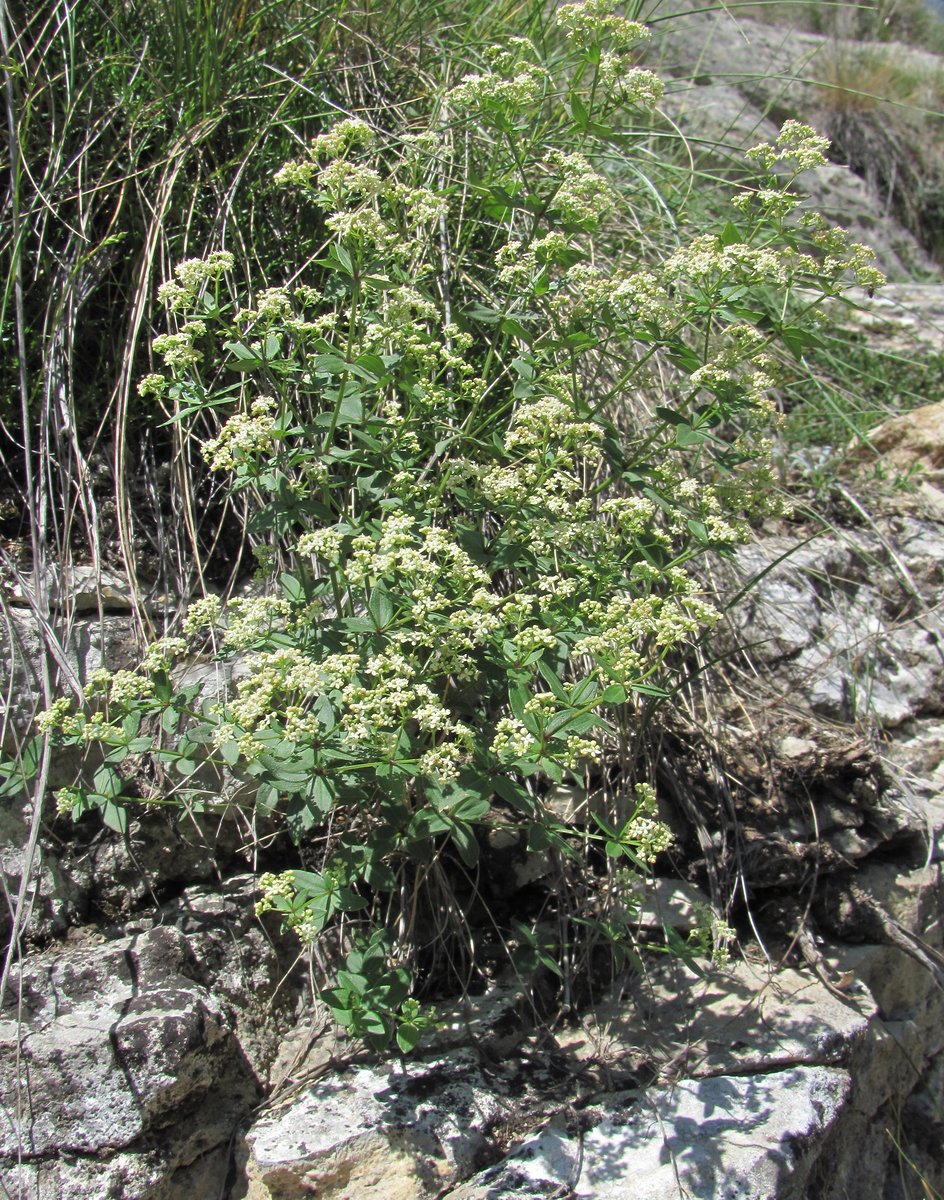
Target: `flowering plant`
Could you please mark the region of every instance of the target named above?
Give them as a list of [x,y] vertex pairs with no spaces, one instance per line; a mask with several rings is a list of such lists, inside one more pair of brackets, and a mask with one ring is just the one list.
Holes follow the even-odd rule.
[[[95,805],[119,828],[126,822],[122,758],[143,752],[171,765],[194,792],[207,757],[252,791],[255,810],[278,815],[298,840],[318,847],[317,869],[265,875],[260,910],[274,909],[309,942],[348,922],[346,949],[371,970],[323,993],[357,1036],[409,1048],[423,1026],[403,963],[422,936],[424,886],[456,916],[454,873],[478,869],[482,831],[498,820],[522,828],[523,846],[579,858],[573,828],[551,814],[548,785],[589,777],[614,729],[627,727],[640,703],[666,694],[665,665],[716,620],[687,564],[707,550],[728,550],[772,497],[767,460],[774,345],[849,277],[874,285],[868,252],[799,208],[793,176],[823,160],[823,144],[810,129],[788,122],[776,144],[755,149],[758,183],[734,199],[733,220],[654,254],[623,210],[637,198],[632,165],[662,85],[632,57],[647,31],[598,0],[558,8],[560,51],[550,59],[519,38],[492,53],[490,68],[443,93],[427,128],[382,131],[357,118],[343,119],[279,172],[278,182],[302,196],[298,219],[324,236],[302,277],[233,310],[222,303],[220,281],[234,264],[226,252],[181,264],[162,292],[174,328],[153,343],[166,368],[141,383],[175,421],[206,422],[229,410],[204,439],[205,461],[248,500],[258,555],[272,587],[254,598],[194,602],[180,638],[156,643],[139,671],[95,679],[99,703],[79,712],[60,701],[43,720],[65,740],[105,743],[107,754],[90,787],[63,793],[62,804],[77,814]],[[622,798],[582,834],[601,841],[613,862],[643,870],[670,841],[650,788],[635,789],[628,761]],[[218,658],[239,660],[236,684],[218,701],[174,684],[173,662],[202,634]]]

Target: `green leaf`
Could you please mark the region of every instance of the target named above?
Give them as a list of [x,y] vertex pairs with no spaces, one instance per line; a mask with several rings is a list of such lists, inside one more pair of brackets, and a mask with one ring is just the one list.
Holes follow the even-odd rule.
[[238,761],[240,756],[239,745],[235,740],[229,740],[222,743],[219,747],[219,753],[225,763],[230,767],[234,767]]
[[656,685],[642,682],[632,682],[629,686],[632,691],[636,693],[662,699],[669,698],[672,693]]
[[535,801],[524,785],[505,776],[494,776],[491,781],[491,785],[495,793],[517,810],[529,815],[534,812]]
[[590,120],[588,110],[579,96],[576,92],[572,92],[569,97],[568,108],[573,119],[580,129],[585,129],[588,125]]
[[242,343],[232,341],[224,343],[224,349],[228,350],[235,361],[229,361],[226,365],[232,369],[246,371],[254,370],[263,365],[263,359],[254,351]]
[[693,428],[686,424],[682,424],[676,429],[675,436],[675,441],[678,446],[684,448],[688,448],[700,445],[709,440],[710,434]]
[[473,867],[477,864],[479,857],[479,845],[470,826],[458,820],[453,826],[451,833],[451,839],[456,846],[460,857],[466,866]]
[[318,873],[297,869],[292,871],[293,882],[297,890],[310,898],[324,895],[330,886],[323,875]]
[[533,723],[533,714],[525,712],[525,707],[531,697],[529,689],[520,685],[514,685],[509,688],[508,694],[510,707],[514,716],[530,729],[529,720]]
[[421,1033],[420,1029],[415,1025],[411,1023],[403,1023],[399,1025],[396,1034],[396,1038],[397,1044],[402,1053],[406,1054],[411,1053],[419,1041]]
[[686,523],[688,530],[696,541],[703,545],[708,545],[710,541],[710,537],[706,525],[701,521],[693,519],[689,519]]
[[387,627],[393,615],[393,604],[387,591],[382,585],[377,585],[372,590],[367,603],[367,607],[376,629],[381,630]]
[[279,800],[279,794],[275,787],[269,782],[264,782],[259,785],[256,794],[256,806],[261,812],[266,813],[274,811],[278,804]]
[[736,226],[732,221],[728,221],[719,235],[719,241],[722,247],[743,243],[744,239],[742,235]]
[[567,702],[570,698],[559,676],[550,665],[542,659],[537,663],[538,669],[548,685],[552,693],[557,699]]
[[332,375],[346,374],[349,370],[349,363],[342,357],[334,352],[315,355],[312,364],[313,372],[320,375]]
[[811,331],[795,326],[782,326],[779,331],[781,339],[789,351],[798,360],[802,360],[805,351],[818,342]]
[[126,809],[108,799],[101,807],[103,821],[106,826],[123,835],[127,833],[128,827],[128,815]]
[[22,745],[19,756],[18,772],[27,779],[33,779],[37,772],[42,758],[44,738],[40,736],[35,736],[30,738]]
[[573,705],[585,705],[594,700],[597,696],[599,689],[597,682],[591,678],[587,678],[576,683],[570,693],[570,700]]
[[161,726],[164,731],[170,733],[176,733],[181,719],[181,713],[172,707],[164,708],[161,718]]
[[297,577],[284,571],[279,577],[279,581],[284,597],[292,603],[302,603],[306,600],[305,590],[302,584]]
[[121,794],[123,783],[122,777],[114,769],[104,764],[96,772],[93,778],[93,786],[96,792],[110,801]]
[[306,797],[322,815],[327,815],[333,808],[335,801],[335,794],[325,777],[320,775],[315,775],[310,780],[307,787]]

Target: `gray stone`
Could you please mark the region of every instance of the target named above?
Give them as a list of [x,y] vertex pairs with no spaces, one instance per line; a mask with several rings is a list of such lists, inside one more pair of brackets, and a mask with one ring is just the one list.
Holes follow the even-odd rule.
[[817,747],[816,743],[810,739],[787,736],[780,742],[779,752],[782,757],[788,759],[795,759],[807,756],[816,752]]
[[840,1117],[850,1089],[846,1071],[820,1067],[794,1067],[784,1071],[756,1076],[724,1076],[682,1081],[672,1087],[625,1094],[606,1102],[582,1135],[565,1127],[549,1127],[527,1140],[502,1163],[447,1194],[450,1200],[493,1200],[569,1194],[581,1200],[676,1200],[681,1195],[697,1200],[803,1200],[809,1170],[816,1157],[817,1142]]
[[194,959],[194,975],[211,994],[235,1033],[241,1051],[260,1081],[266,1082],[282,1041],[294,1022],[302,988],[309,990],[307,975],[293,968],[298,967],[299,943],[294,934],[281,934],[278,920],[267,920],[264,925],[254,914],[254,904],[260,894],[257,875],[240,874],[220,883],[188,887],[150,919],[154,926],[171,925],[185,935]]
[[[93,565],[73,565],[60,569],[47,571],[44,581],[44,588],[49,605],[54,608],[79,613],[106,611],[129,611],[135,607],[135,595],[126,577],[108,568],[97,570]],[[29,607],[36,600],[31,576],[23,576],[10,588],[10,603]]]
[[738,1072],[744,1074],[776,1070],[788,1065],[844,1065],[872,1024],[877,1007],[865,987],[854,986],[842,1000],[814,975],[788,967],[775,971],[744,961],[703,977],[679,960],[652,967],[628,996],[619,993],[599,1003],[576,1031],[558,1033],[558,1041],[581,1059],[604,1054],[613,1061],[645,1053],[673,1075]]
[[[38,955],[22,963],[0,1025],[0,1091],[19,1120],[0,1127],[0,1181],[9,1188],[23,1171],[48,1180],[43,1195],[86,1198],[124,1194],[146,1197],[170,1194],[151,1188],[227,1145],[235,1125],[256,1099],[255,1080],[213,997],[193,980],[194,962],[185,938],[176,930],[159,929],[134,937]],[[115,1180],[135,1180],[141,1191],[117,1193]]]
[[[935,55],[897,44],[864,46],[841,38],[781,27],[755,19],[740,10],[687,11],[656,27],[651,52],[665,75],[678,77],[664,102],[671,115],[679,121],[713,171],[738,177],[740,152],[762,141],[774,141],[782,118],[790,116],[815,125],[825,115],[819,78],[829,83],[830,64],[840,54],[846,62],[855,62],[864,51],[879,60],[887,56],[890,70],[910,69],[927,78],[936,78],[941,63]],[[891,278],[904,281],[936,276],[935,266],[913,235],[889,218],[887,202],[847,167],[832,163],[803,173],[799,186],[810,195],[809,205],[851,232],[855,240],[874,247],[882,270]]]
[[629,915],[629,921],[643,928],[659,930],[669,928],[682,932],[687,932],[695,928],[703,914],[711,911],[708,897],[696,886],[680,880],[664,878],[657,878],[646,882],[641,893],[638,913]]
[[356,1067],[322,1080],[260,1117],[250,1128],[239,1153],[244,1165],[244,1183],[235,1196],[256,1200],[291,1200],[306,1193],[329,1200],[423,1200],[440,1194],[445,1186],[473,1172],[487,1146],[485,1131],[490,1122],[512,1111],[512,1102],[484,1080],[473,1052],[460,1050],[432,1060],[379,1067]]
[[[736,556],[739,584],[757,580],[733,618],[735,637],[752,663],[763,663],[772,685],[814,714],[845,722],[874,720],[888,730],[941,709],[944,692],[944,621],[935,609],[939,585],[928,583],[923,612],[902,620],[897,614],[909,603],[914,604],[914,582],[905,559],[875,536],[856,534],[855,539],[826,536],[807,541],[773,538],[740,550]],[[911,522],[909,556],[927,579],[928,571],[917,530],[927,525]]]
[[[15,748],[15,739],[30,734],[36,713],[45,707],[43,688],[43,663],[47,661],[54,680],[59,669],[56,657],[49,649],[47,638],[31,610],[9,608],[6,621],[0,622],[0,694],[9,699],[3,728],[6,740],[2,748],[7,753]],[[51,636],[55,637],[59,654],[73,677],[83,686],[93,671],[103,666],[113,670],[134,667],[139,660],[137,645],[137,628],[131,616],[106,615],[102,617],[80,617],[63,627],[57,619],[51,622]],[[70,694],[68,688],[61,680],[56,695]],[[65,777],[74,766],[73,760],[57,782],[69,782]]]

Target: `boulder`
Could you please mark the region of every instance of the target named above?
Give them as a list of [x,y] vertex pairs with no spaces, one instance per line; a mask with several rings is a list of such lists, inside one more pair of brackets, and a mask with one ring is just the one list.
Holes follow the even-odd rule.
[[[62,569],[48,569],[43,580],[47,601],[52,608],[75,613],[130,611],[135,608],[135,595],[127,577],[107,568],[96,569],[93,565],[72,564]],[[20,576],[10,590],[10,603],[29,607],[35,600],[32,576]]]
[[144,1200],[168,1200],[185,1194],[191,1180],[204,1179],[209,1196],[222,1189],[228,1158],[227,1149],[235,1126],[257,1099],[256,1081],[214,998],[194,980],[194,959],[185,937],[174,929],[157,929],[131,937],[36,955],[22,963],[3,1012],[0,1040],[0,1088],[15,1119],[0,1127],[0,1185],[16,1194],[24,1178],[42,1188],[43,1200],[104,1200],[121,1194]]
[[528,1139],[501,1163],[446,1194],[449,1200],[509,1200],[568,1195],[583,1200],[677,1200],[681,1194],[693,1200],[716,1200],[736,1196],[740,1200],[802,1200],[819,1139],[835,1124],[845,1105],[850,1086],[847,1072],[830,1068],[801,1066],[766,1075],[724,1076],[682,1081],[670,1088],[656,1088],[614,1096],[596,1108],[555,1122]]
[[409,1060],[401,1065],[359,1066],[323,1078],[267,1111],[251,1125],[237,1153],[243,1165],[243,1177],[232,1200],[291,1200],[309,1194],[323,1200],[433,1200],[447,1185],[472,1174],[490,1155],[486,1132],[491,1123],[513,1110],[514,1102],[483,1077],[477,1055],[466,1047],[426,1061]]

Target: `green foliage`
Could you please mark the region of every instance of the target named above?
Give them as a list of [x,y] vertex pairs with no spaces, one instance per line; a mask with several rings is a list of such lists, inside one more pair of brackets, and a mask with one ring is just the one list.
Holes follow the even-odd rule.
[[[346,117],[278,171],[277,181],[297,195],[296,233],[309,257],[305,274],[232,303],[224,285],[235,263],[228,253],[183,261],[161,291],[171,328],[153,343],[166,368],[145,378],[141,390],[168,421],[200,438],[207,463],[245,505],[267,588],[227,604],[211,596],[190,606],[182,638],[155,643],[139,671],[96,676],[86,710],[59,701],[41,723],[65,742],[104,744],[108,757],[93,779],[60,799],[76,813],[95,806],[117,828],[126,817],[122,762],[141,754],[177,775],[173,794],[212,803],[199,782],[207,761],[317,858],[316,869],[264,876],[261,910],[274,909],[305,940],[340,946],[346,965],[326,970],[321,996],[353,1036],[410,1050],[424,1024],[409,971],[434,883],[479,872],[483,831],[498,824],[520,829],[530,846],[585,864],[587,842],[598,842],[611,862],[643,872],[670,840],[645,786],[628,812],[599,815],[584,833],[555,819],[545,800],[549,784],[581,779],[643,707],[672,688],[671,666],[716,619],[687,566],[705,552],[731,549],[749,516],[770,507],[771,349],[802,334],[818,299],[840,293],[850,277],[870,287],[878,281],[866,250],[812,214],[796,215],[795,176],[822,161],[824,145],[808,127],[788,122],[776,143],[750,151],[756,183],[736,196],[715,229],[679,229],[643,178],[661,83],[634,60],[646,30],[597,0],[561,7],[547,51],[521,37],[489,52],[489,69],[440,90],[424,119],[385,127]],[[235,687],[217,703],[174,683],[173,665],[202,634],[217,659],[238,664]],[[520,922],[518,961],[561,971],[545,938]]]

